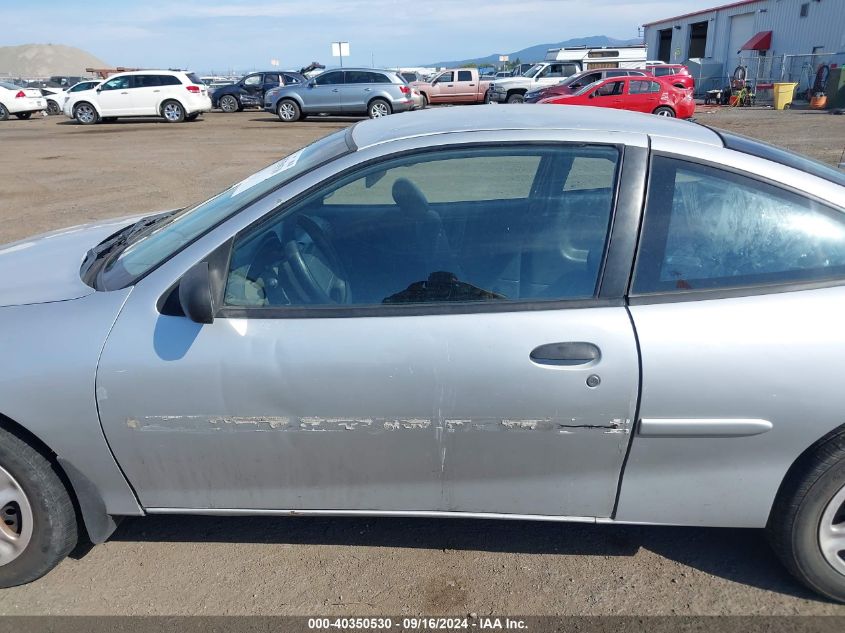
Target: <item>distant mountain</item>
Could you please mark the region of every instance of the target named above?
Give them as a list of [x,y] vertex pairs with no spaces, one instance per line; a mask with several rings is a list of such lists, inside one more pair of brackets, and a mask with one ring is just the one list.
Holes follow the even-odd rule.
[[438,62],[421,65],[427,67],[458,67],[466,64],[487,65],[498,65],[500,55],[507,54],[512,61],[518,58],[521,62],[533,62],[543,60],[549,48],[580,46],[593,47],[635,45],[642,44],[642,40],[638,38],[626,40],[620,40],[601,35],[576,38],[556,43],[540,44],[510,53],[497,53],[477,58]]
[[29,44],[25,45],[0,47],[0,76],[27,77],[46,77],[54,75],[84,76],[86,67],[107,67],[107,64],[84,50],[64,45],[42,44]]

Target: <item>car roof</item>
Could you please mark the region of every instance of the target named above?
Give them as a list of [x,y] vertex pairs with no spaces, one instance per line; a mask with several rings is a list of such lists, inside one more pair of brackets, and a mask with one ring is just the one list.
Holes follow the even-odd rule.
[[691,122],[622,110],[596,107],[534,104],[530,105],[486,105],[434,108],[363,121],[352,128],[352,139],[357,147],[361,148],[406,138],[443,134],[478,131],[515,130],[583,130],[627,132],[674,138],[723,147],[724,143],[719,135],[708,128]]
[[106,79],[110,79],[119,76],[144,75],[152,73],[161,74],[188,74],[193,71],[186,70],[153,69],[152,69],[143,69],[145,70],[127,71],[114,73]]

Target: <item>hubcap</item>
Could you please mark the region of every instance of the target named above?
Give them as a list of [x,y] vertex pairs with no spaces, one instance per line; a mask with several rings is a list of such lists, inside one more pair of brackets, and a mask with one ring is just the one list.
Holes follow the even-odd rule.
[[819,544],[823,555],[829,564],[838,572],[845,575],[845,486],[843,486],[827,505],[821,519],[819,530]]
[[289,103],[282,103],[279,107],[279,117],[286,121],[290,121],[294,119],[295,115],[295,109],[293,105]]
[[84,105],[78,107],[77,112],[77,118],[81,121],[85,123],[92,122],[95,118],[95,112],[91,106]]
[[33,519],[31,506],[25,494],[19,484],[9,472],[0,466],[0,566],[5,565],[16,559],[26,548],[32,538]]
[[658,114],[660,116],[667,117],[671,117],[671,113],[669,111],[665,110],[661,110]]
[[383,103],[375,103],[371,108],[371,114],[373,118],[377,118],[387,116],[389,112],[387,105]]
[[181,116],[181,107],[173,103],[170,103],[164,106],[164,115],[168,120],[173,121],[177,121]]
[[237,103],[235,99],[230,96],[225,96],[221,101],[221,108],[226,112],[234,112],[237,108]]

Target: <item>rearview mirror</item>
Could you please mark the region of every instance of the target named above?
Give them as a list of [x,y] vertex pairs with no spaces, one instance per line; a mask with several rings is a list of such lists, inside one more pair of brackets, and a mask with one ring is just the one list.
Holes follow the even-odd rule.
[[190,269],[180,280],[178,292],[179,302],[184,313],[190,320],[202,324],[211,324],[214,319],[214,309],[209,266],[207,262],[200,262]]

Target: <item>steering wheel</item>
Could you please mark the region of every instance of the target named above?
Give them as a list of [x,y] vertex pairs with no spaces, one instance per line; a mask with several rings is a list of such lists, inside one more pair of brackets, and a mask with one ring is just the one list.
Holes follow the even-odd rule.
[[[314,304],[343,304],[352,301],[348,281],[348,275],[343,264],[325,231],[318,222],[307,216],[300,214],[284,226],[283,247],[289,269],[298,285],[306,295],[303,299]],[[329,280],[321,283],[316,277],[306,261],[306,257],[319,260],[323,265],[329,274]],[[297,228],[311,239],[313,246],[306,250],[297,238]]]

